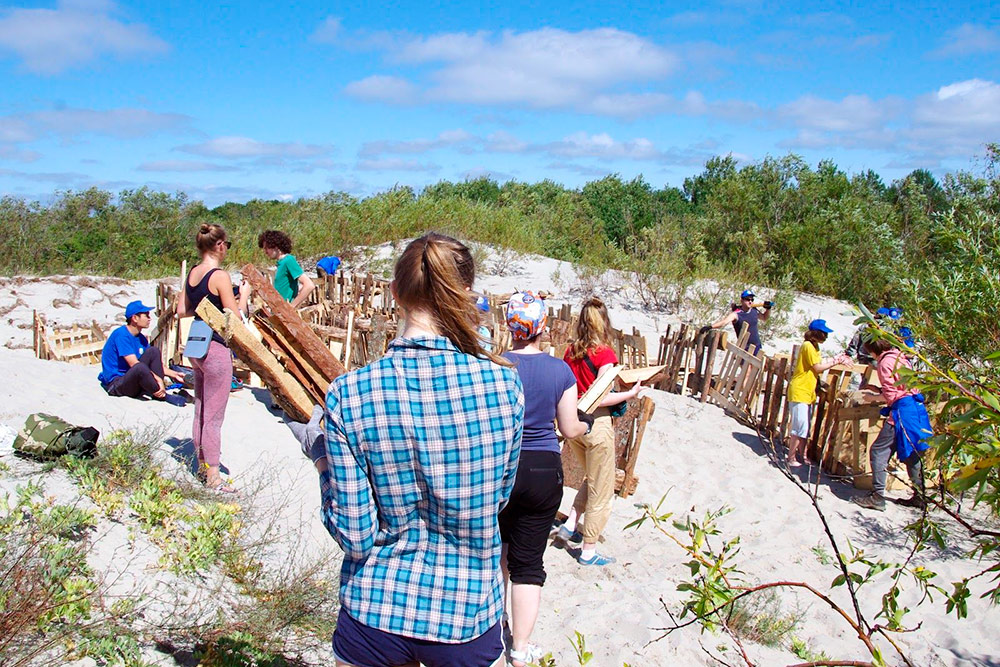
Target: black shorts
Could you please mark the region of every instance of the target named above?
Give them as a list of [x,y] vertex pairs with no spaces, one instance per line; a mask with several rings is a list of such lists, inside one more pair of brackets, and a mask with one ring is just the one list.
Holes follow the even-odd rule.
[[560,453],[547,451],[521,450],[514,487],[507,505],[500,513],[498,519],[502,542],[507,545],[507,564],[511,583],[543,585],[546,578],[543,562],[543,557],[554,518],[562,500],[563,490],[563,476]]

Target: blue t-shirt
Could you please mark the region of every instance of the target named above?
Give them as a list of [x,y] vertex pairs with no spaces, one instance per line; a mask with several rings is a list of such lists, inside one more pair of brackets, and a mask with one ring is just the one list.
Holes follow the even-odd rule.
[[134,354],[138,360],[149,346],[147,338],[141,333],[133,336],[125,324],[113,331],[107,340],[104,346],[101,359],[102,365],[102,371],[98,377],[103,387],[109,384],[115,379],[124,375],[131,368],[124,357]]
[[509,351],[502,354],[505,358],[513,362],[522,382],[525,400],[524,422],[521,449],[526,450],[560,452],[559,446],[553,423],[555,419],[558,402],[568,388],[576,386],[576,379],[568,364],[564,361],[544,353],[522,353]]

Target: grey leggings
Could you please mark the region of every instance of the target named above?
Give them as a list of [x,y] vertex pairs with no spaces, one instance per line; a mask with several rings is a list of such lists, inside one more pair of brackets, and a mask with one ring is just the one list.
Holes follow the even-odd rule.
[[[887,476],[888,461],[895,450],[895,428],[886,418],[879,433],[870,450],[870,463],[872,471],[872,479],[873,493],[884,497]],[[906,467],[908,475],[915,489],[922,496],[924,492],[923,473],[921,457],[919,452],[914,452],[910,457],[902,461]]]

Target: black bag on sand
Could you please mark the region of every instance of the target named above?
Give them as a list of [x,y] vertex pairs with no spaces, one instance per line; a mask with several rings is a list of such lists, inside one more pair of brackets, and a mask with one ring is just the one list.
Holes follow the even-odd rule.
[[24,456],[41,460],[55,459],[67,454],[83,458],[93,458],[97,452],[96,444],[99,438],[99,431],[92,427],[78,427],[55,416],[42,413],[34,413],[27,418],[23,428],[19,431],[14,440],[13,447],[16,452]]

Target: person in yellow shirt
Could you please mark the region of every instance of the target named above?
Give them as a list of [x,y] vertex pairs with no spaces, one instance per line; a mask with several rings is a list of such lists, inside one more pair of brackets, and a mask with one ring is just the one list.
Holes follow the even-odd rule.
[[819,345],[824,342],[832,331],[823,319],[815,319],[810,323],[795,363],[793,373],[788,388],[788,396],[790,424],[790,433],[787,460],[789,467],[798,467],[802,463],[810,428],[812,409],[817,397],[816,389],[819,375],[839,363],[849,363],[850,359],[844,353],[827,359],[822,359],[819,350]]

